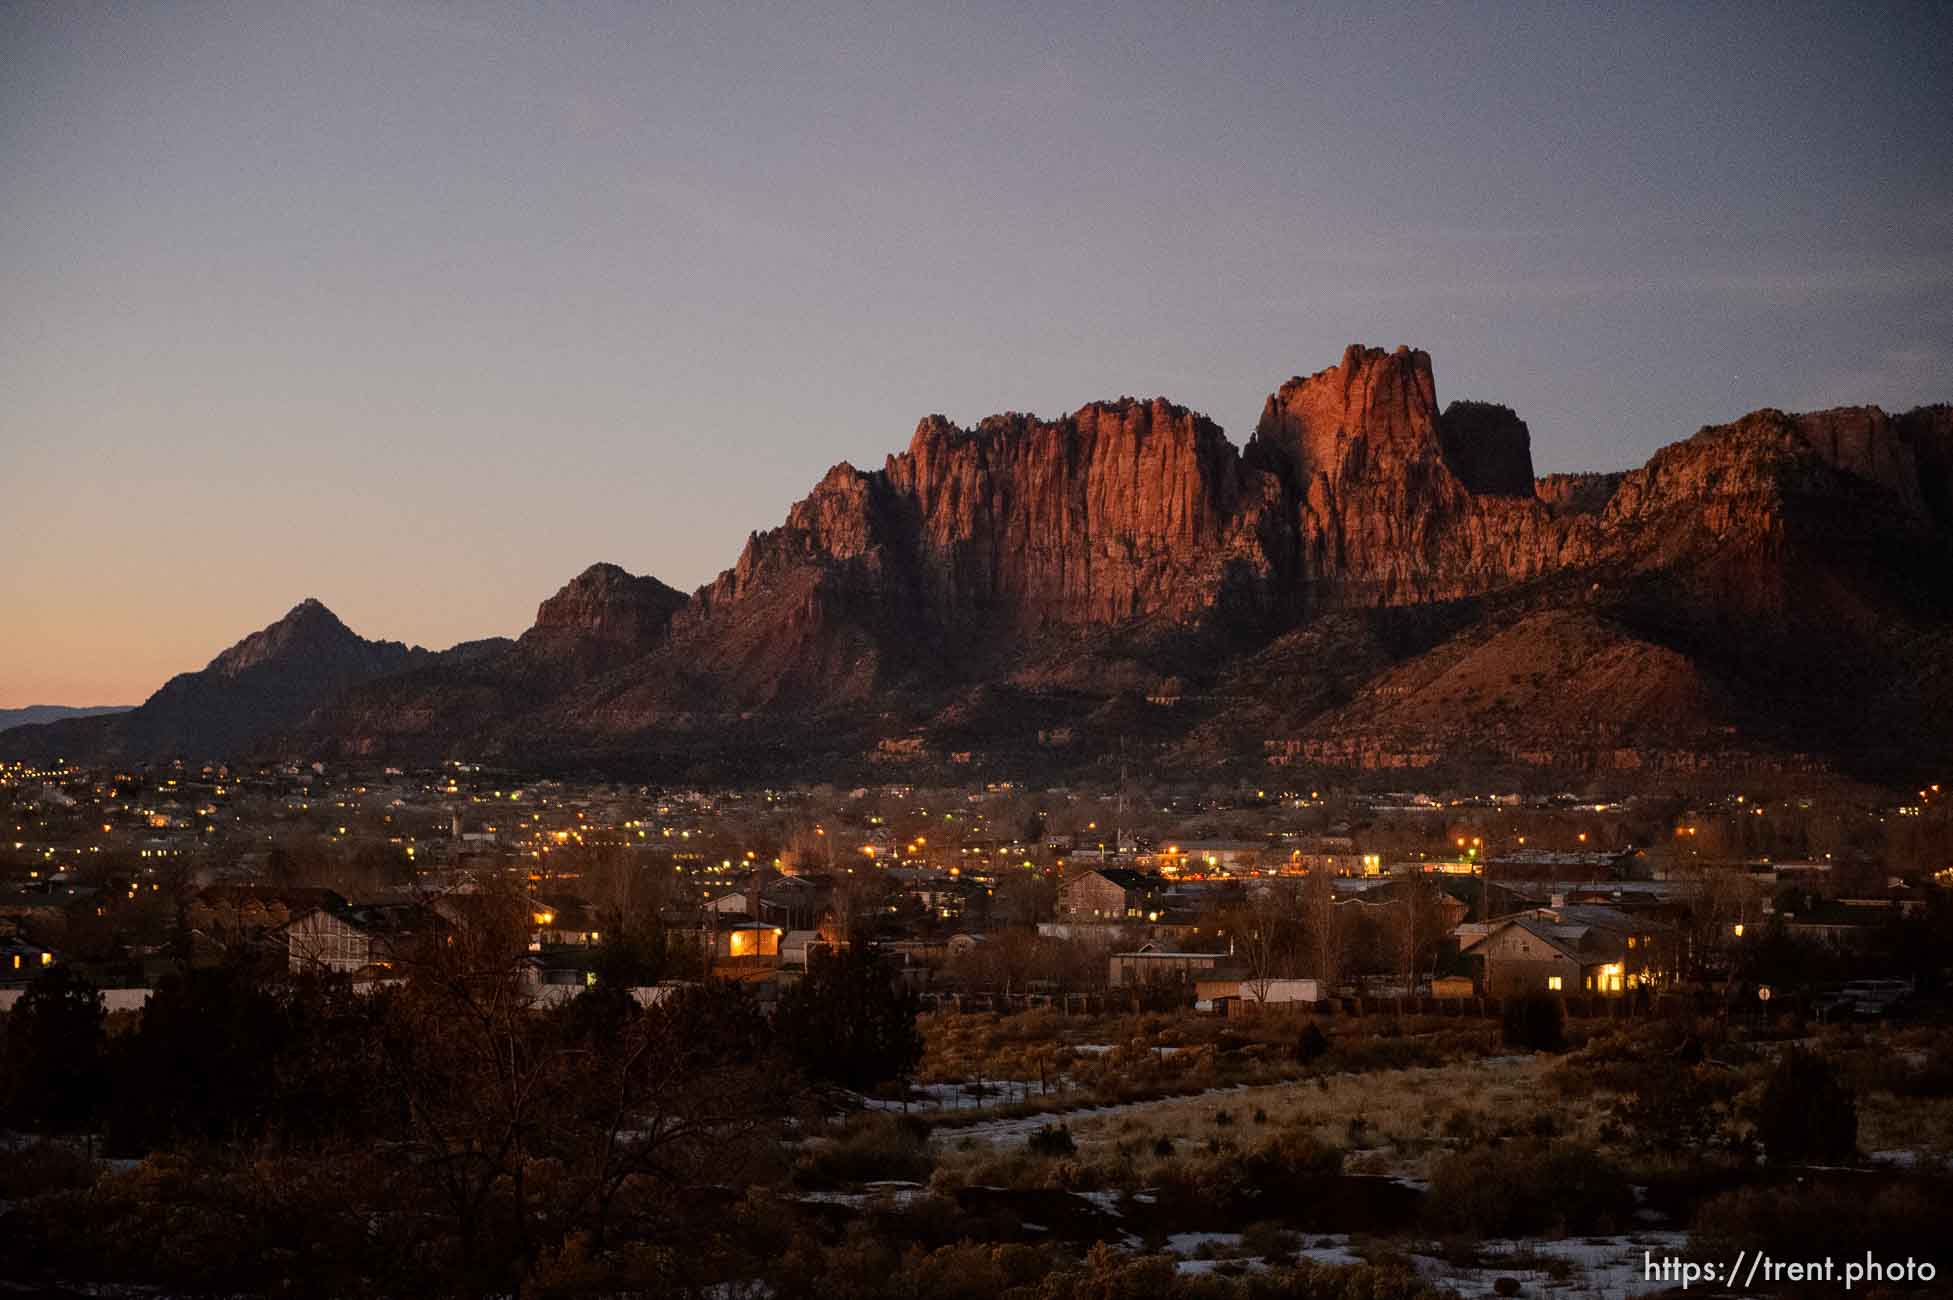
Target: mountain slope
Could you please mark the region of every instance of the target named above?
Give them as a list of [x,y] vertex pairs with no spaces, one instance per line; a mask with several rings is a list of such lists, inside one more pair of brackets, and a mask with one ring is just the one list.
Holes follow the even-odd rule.
[[362,683],[418,665],[460,665],[493,649],[497,642],[470,642],[443,655],[391,641],[370,641],[358,636],[317,600],[307,598],[274,623],[246,637],[215,657],[203,670],[174,676],[138,708],[112,715],[54,722],[5,732],[0,751],[17,756],[144,760],[176,756],[223,757],[246,754],[267,738],[294,727],[321,706]]

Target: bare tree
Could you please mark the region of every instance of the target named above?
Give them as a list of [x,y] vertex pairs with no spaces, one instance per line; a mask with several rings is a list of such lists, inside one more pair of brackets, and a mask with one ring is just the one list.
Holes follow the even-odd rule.
[[1408,993],[1415,996],[1419,973],[1434,954],[1441,937],[1443,915],[1439,891],[1422,873],[1413,873],[1402,880],[1393,916],[1397,953]]
[[1303,914],[1295,888],[1279,878],[1260,882],[1249,891],[1244,901],[1224,915],[1223,923],[1233,940],[1235,953],[1246,965],[1247,977],[1244,984],[1256,1002],[1266,1003],[1272,983],[1277,979],[1292,974],[1298,929]]
[[1737,927],[1746,927],[1761,920],[1761,891],[1740,868],[1704,864],[1692,867],[1685,873],[1694,886],[1689,905],[1689,964],[1697,975],[1701,975],[1717,952],[1726,950],[1740,936]]
[[1333,992],[1342,971],[1343,955],[1343,931],[1330,871],[1319,869],[1309,872],[1305,879],[1300,900],[1303,928],[1316,976],[1325,994]]

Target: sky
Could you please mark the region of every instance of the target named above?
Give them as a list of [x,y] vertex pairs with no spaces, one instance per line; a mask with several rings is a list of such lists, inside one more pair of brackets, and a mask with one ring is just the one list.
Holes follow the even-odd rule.
[[1431,352],[1440,398],[1504,401],[1529,422],[1539,472],[1632,467],[1665,443],[1755,408],[1953,401],[1953,5],[1892,5],[860,4],[450,3],[404,0],[98,5],[0,2],[0,705],[132,703],[313,595],[364,635],[435,646],[525,629],[538,602],[591,562],[610,561],[689,590],[733,562],[749,531],[774,526],[832,463],[878,466],[930,412],[967,424],[1000,409],[1056,415],[1103,397],[1162,394],[1212,416],[1241,444],[1269,390],[1336,361],[1350,342]]

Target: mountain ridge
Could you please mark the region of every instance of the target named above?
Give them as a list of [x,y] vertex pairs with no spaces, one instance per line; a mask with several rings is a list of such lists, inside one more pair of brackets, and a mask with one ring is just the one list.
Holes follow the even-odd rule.
[[[1095,401],[1055,420],[1008,412],[965,427],[932,415],[875,470],[837,464],[772,528],[751,532],[735,563],[689,596],[612,564],[593,565],[543,602],[529,632],[466,655],[359,650],[373,670],[306,694],[247,741],[340,755],[477,756],[682,771],[810,770],[926,759],[1075,770],[1133,737],[1162,761],[1218,772],[1301,765],[1356,772],[1482,763],[1481,773],[1621,776],[1772,770],[1893,777],[1947,740],[1933,717],[1953,664],[1953,407],[1753,413],[1667,446],[1629,472],[1534,476],[1530,430],[1516,412],[1490,401],[1439,403],[1429,354],[1352,345],[1337,364],[1278,385],[1244,446],[1200,414],[1163,398]],[[247,678],[267,643],[248,638],[211,664]],[[307,641],[352,648],[302,604]]]

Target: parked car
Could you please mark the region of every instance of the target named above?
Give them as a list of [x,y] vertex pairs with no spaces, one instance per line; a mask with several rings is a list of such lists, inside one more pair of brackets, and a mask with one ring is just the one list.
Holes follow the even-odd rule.
[[1832,1012],[1873,1018],[1885,1016],[1910,998],[1914,991],[1911,981],[1896,979],[1865,979],[1847,982],[1829,1002]]

